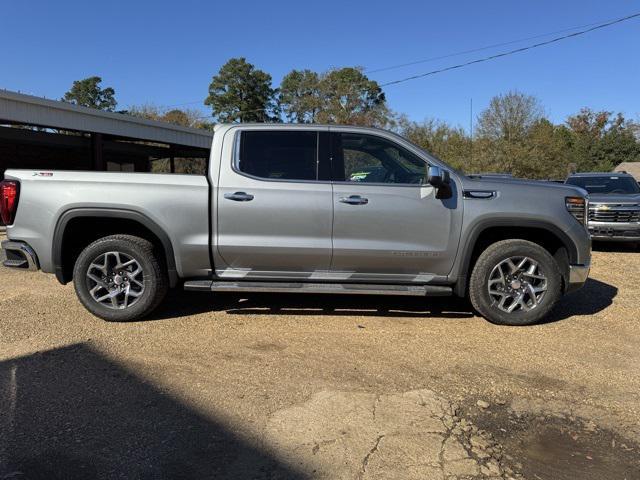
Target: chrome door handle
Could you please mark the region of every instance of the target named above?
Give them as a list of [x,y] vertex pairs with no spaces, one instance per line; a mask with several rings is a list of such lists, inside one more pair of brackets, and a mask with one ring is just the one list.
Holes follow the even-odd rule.
[[352,195],[348,197],[343,197],[339,199],[340,202],[352,205],[364,205],[368,204],[368,199],[360,196],[361,195]]
[[496,192],[487,190],[466,190],[462,192],[464,198],[485,199],[491,199],[496,196]]
[[243,202],[250,201],[254,199],[254,195],[248,194],[244,192],[236,192],[234,193],[228,193],[224,194],[224,198],[230,200]]

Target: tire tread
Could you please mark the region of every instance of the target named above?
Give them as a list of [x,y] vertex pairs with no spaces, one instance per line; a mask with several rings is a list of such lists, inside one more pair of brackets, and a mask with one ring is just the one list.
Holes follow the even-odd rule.
[[[541,246],[531,241],[520,239],[508,239],[496,242],[487,247],[479,256],[473,268],[469,284],[469,298],[474,308],[485,318],[491,322],[502,325],[530,325],[538,322],[548,315],[560,298],[562,283],[560,271],[556,262],[549,252]],[[503,312],[491,306],[488,302],[489,297],[485,283],[486,277],[497,263],[498,258],[517,255],[535,257],[538,262],[545,263],[545,270],[549,286],[543,302],[537,308],[530,311],[514,314]],[[513,249],[520,253],[512,253]]]

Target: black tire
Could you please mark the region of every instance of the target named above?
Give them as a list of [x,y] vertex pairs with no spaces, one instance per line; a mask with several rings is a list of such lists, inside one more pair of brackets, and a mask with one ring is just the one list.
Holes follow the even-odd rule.
[[[474,266],[469,283],[469,294],[472,305],[484,318],[493,323],[503,325],[521,326],[534,324],[545,318],[558,302],[562,294],[562,277],[557,263],[547,250],[535,243],[526,240],[512,239],[497,242],[489,246],[485,251],[481,253]],[[495,296],[489,295],[489,283],[491,275],[500,263],[512,257],[526,257],[536,262],[540,270],[546,278],[546,290],[535,307],[528,310],[521,309],[509,313],[500,308]]]
[[[128,235],[112,235],[95,241],[81,252],[75,264],[74,271],[74,285],[77,296],[86,309],[99,318],[112,322],[123,322],[139,320],[152,312],[162,301],[167,293],[168,287],[167,275],[154,253],[154,248],[151,242],[139,237]],[[91,295],[91,289],[98,284],[87,277],[90,267],[95,260],[106,254],[111,255],[111,252],[118,252],[135,261],[142,271],[137,278],[139,294],[130,305],[116,309],[99,302]],[[109,293],[105,288],[96,290],[101,293]],[[122,300],[125,304],[129,301],[127,293],[127,300]],[[104,283],[110,287],[114,284]],[[118,298],[124,298],[123,294]]]

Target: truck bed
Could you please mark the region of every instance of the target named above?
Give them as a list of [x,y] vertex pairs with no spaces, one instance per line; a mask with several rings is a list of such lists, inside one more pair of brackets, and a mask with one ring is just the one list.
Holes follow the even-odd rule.
[[43,272],[53,273],[52,242],[59,219],[65,212],[75,209],[107,209],[133,211],[144,216],[166,232],[175,249],[176,269],[179,277],[196,277],[208,275],[210,269],[209,250],[209,186],[205,176],[192,175],[110,172],[6,170],[5,179],[20,181],[20,197],[15,224],[6,228],[10,237],[27,242],[37,253]]

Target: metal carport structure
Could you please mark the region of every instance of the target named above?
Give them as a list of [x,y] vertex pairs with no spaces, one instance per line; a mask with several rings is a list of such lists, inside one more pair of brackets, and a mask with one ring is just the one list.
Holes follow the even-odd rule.
[[176,171],[175,159],[201,159],[206,161],[214,132],[156,121],[148,120],[120,113],[105,112],[72,104],[0,89],[0,179],[7,168],[81,170],[157,171],[159,161],[163,160],[168,172]]

